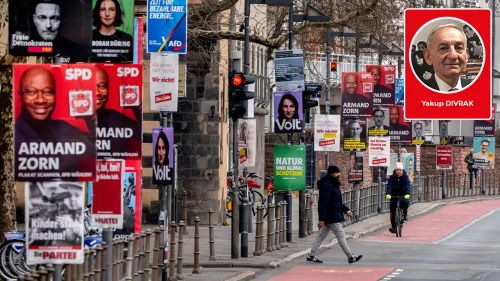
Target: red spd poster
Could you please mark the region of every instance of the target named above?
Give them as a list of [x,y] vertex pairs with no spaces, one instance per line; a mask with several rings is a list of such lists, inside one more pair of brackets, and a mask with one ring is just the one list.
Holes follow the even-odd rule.
[[405,56],[405,77],[405,118],[411,120],[488,120],[492,117],[490,109],[492,104],[491,90],[492,68],[491,48],[492,28],[490,9],[464,9],[405,9],[405,52],[411,55]]
[[68,64],[60,65],[38,64],[15,64],[13,69],[14,144],[15,158],[15,180],[28,182],[57,180],[70,181],[90,181],[95,178],[96,158],[96,135],[95,116],[96,86],[95,67],[91,64]]
[[356,72],[342,72],[342,79],[341,93],[342,101],[342,118],[350,118],[371,117],[373,108],[372,96],[374,79],[372,73]]
[[124,160],[114,159],[108,160],[97,160],[97,181],[94,181],[92,193],[92,219],[91,224],[93,227],[114,228],[123,228],[123,209],[122,184],[124,180],[125,165]]
[[451,145],[446,145],[448,146],[436,146],[436,169],[440,170],[447,169],[447,170],[452,169],[452,163],[453,149]]
[[96,64],[96,84],[97,88],[96,101],[96,113],[98,125],[97,132],[97,155],[99,159],[111,158],[118,159],[141,159],[142,141],[142,69],[141,65],[135,64]]
[[395,92],[396,70],[396,66],[390,65],[366,65],[366,71],[372,74],[374,79],[373,98],[373,107],[387,107],[395,105]]

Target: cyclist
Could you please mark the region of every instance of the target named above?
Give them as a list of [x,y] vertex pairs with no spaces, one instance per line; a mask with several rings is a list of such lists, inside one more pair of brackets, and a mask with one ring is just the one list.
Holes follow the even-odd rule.
[[319,219],[318,225],[319,231],[316,238],[313,242],[307,261],[311,261],[317,263],[323,263],[315,255],[322,242],[327,236],[330,230],[333,232],[337,239],[340,246],[346,255],[349,263],[358,262],[362,257],[362,255],[356,255],[352,254],[347,243],[344,230],[342,224],[344,220],[344,214],[351,217],[352,213],[344,203],[343,205],[340,187],[341,185],[339,178],[340,170],[337,166],[332,165],[327,168],[327,175],[322,178],[318,181],[319,195],[318,209]]
[[411,190],[410,181],[407,173],[404,169],[402,162],[397,162],[393,173],[390,177],[388,181],[386,193],[386,197],[390,202],[390,219],[392,227],[388,230],[392,233],[396,233],[394,215],[397,205],[397,200],[399,199],[393,198],[391,199],[392,196],[404,196],[404,198],[399,198],[400,203],[400,207],[402,208],[404,216],[404,221],[408,220],[408,208],[410,203],[409,201]]

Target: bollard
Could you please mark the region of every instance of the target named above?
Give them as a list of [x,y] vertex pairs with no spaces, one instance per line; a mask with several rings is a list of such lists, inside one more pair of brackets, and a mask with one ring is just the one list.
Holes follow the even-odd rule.
[[40,275],[36,272],[31,272],[30,274],[32,279],[38,281],[40,277]]
[[95,281],[96,279],[95,275],[96,275],[95,271],[96,265],[96,255],[97,251],[95,246],[90,249],[89,262],[89,280],[91,281]]
[[[140,258],[139,250],[140,244],[139,244],[141,240],[140,239],[141,234],[135,234],[133,245],[133,250],[132,269],[132,280],[136,281],[138,280],[139,272],[138,274],[139,268],[139,256]],[[163,237],[165,237],[164,235],[166,234],[162,233]],[[162,264],[164,264],[163,261]]]
[[[183,254],[183,237],[184,231],[179,231],[178,249],[177,258],[177,274],[176,276],[177,280],[183,280],[182,274]],[[181,220],[179,224],[179,226],[181,229],[181,230],[185,228],[186,227],[184,221]]]
[[209,212],[209,235],[210,253],[209,260],[212,261],[216,261],[215,252],[215,247],[214,249],[215,243],[214,234],[213,215],[214,211],[210,208],[208,214]]
[[52,280],[53,280],[53,276],[55,269],[53,265],[51,264],[47,264],[46,267],[47,272],[48,272],[46,276],[47,280],[47,281]]
[[25,275],[21,275],[23,276],[19,276],[17,280],[20,281],[25,281],[26,279],[25,280]]
[[40,273],[40,279],[38,280],[43,281],[49,281],[49,279],[47,279],[47,276],[48,272],[44,266],[40,266],[39,270],[38,271],[39,275]]
[[136,239],[134,234],[131,234],[131,238],[129,240],[128,245],[128,249],[126,261],[127,261],[126,272],[125,280],[130,281],[132,280],[133,270],[132,271],[133,255],[133,250],[134,244],[133,246],[135,239]]
[[[188,194],[186,190],[184,188],[182,192],[183,200],[183,210],[182,219],[185,223],[187,220],[187,194]],[[184,234],[187,235],[188,233],[187,231],[187,227],[185,227],[184,230]]]
[[266,251],[268,252],[272,252],[273,250],[273,226],[274,210],[274,206],[269,202],[267,206],[268,210],[267,223],[268,221],[267,228],[267,246]]
[[[160,258],[160,248],[159,250],[160,244],[161,232],[159,228],[157,228],[154,232],[154,240],[153,253],[152,272],[151,281],[157,281],[158,279],[159,262]],[[175,227],[174,230],[175,232]]]
[[145,242],[146,236],[145,232],[141,232],[140,237],[140,249],[139,253],[138,270],[138,281],[143,281],[144,279],[144,271],[145,265],[146,263],[144,262],[145,250]]
[[[170,227],[171,225],[171,231],[172,235],[170,237],[170,252],[169,267],[168,280],[171,281],[176,281],[175,274],[175,261],[176,263],[175,254],[175,247],[176,243],[175,236],[175,232],[176,226],[175,221],[172,221]],[[149,260],[146,260],[146,264],[147,262]]]
[[28,273],[24,275],[24,280],[29,281],[34,281],[34,279],[32,278],[30,273]]
[[260,218],[261,212],[261,207],[263,206],[257,206],[257,215],[256,213],[257,218],[256,222],[255,239],[255,249],[253,255],[255,256],[259,256],[261,255],[260,246],[261,245],[260,238],[261,240],[260,233],[261,229],[260,225],[261,217]]
[[288,223],[287,218],[288,210],[287,212],[288,207],[289,207],[287,202],[283,200],[282,205],[281,214],[282,232],[282,241],[283,243],[281,247],[286,247],[288,246],[287,241],[287,236],[288,230],[287,232]]
[[144,276],[143,280],[149,280],[149,278],[151,270],[150,265],[151,245],[151,237],[152,233],[151,230],[148,229],[146,232],[145,252],[144,263]]
[[308,203],[310,207],[309,216],[309,221],[308,219],[309,225],[309,235],[312,235],[313,233],[313,204],[312,199],[311,197],[311,201]]
[[194,264],[192,272],[194,274],[200,274],[200,265],[199,261],[200,251],[200,242],[199,227],[200,219],[199,217],[195,217],[194,222],[195,220],[195,233],[194,240],[195,238],[194,244],[195,242],[194,251]]
[[276,250],[280,250],[281,249],[280,245],[281,237],[281,222],[280,224],[281,219],[280,215],[281,211],[281,202],[279,202],[276,204],[275,213],[275,236],[274,234],[275,248]]
[[84,251],[84,255],[83,272],[83,281],[89,281],[89,261],[89,251],[90,250],[86,249]]
[[306,233],[306,236],[310,235],[309,232],[309,220],[310,204],[309,205],[310,199],[310,193],[308,193],[306,194],[305,217]]
[[[107,268],[106,265],[106,261],[107,249],[108,247],[107,243],[103,241],[101,244],[102,246],[102,255],[100,269],[101,267],[101,274],[100,279],[101,281],[105,281]],[[69,278],[68,280],[70,280]]]

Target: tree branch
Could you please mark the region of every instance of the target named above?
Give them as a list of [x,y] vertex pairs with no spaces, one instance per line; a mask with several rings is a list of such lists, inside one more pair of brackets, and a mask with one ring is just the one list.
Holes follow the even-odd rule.
[[[197,39],[219,40],[223,39],[244,41],[244,34],[242,33],[227,31],[206,30],[200,29],[188,29],[188,35],[190,39],[194,39],[199,38]],[[281,36],[275,39],[262,36],[254,35],[250,35],[250,42],[256,43],[270,48],[278,48],[284,43],[280,41]]]
[[208,16],[215,13],[219,13],[227,10],[234,6],[240,0],[219,0],[214,4],[210,3],[199,5],[195,5],[189,9],[189,17],[198,17],[196,16],[203,17]]

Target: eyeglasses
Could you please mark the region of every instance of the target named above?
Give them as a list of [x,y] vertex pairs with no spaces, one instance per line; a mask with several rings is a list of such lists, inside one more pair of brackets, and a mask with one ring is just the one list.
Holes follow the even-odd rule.
[[45,89],[41,90],[37,89],[22,89],[21,92],[28,97],[28,99],[32,100],[34,99],[41,93],[43,98],[47,100],[53,100],[55,97],[55,90],[53,89]]

